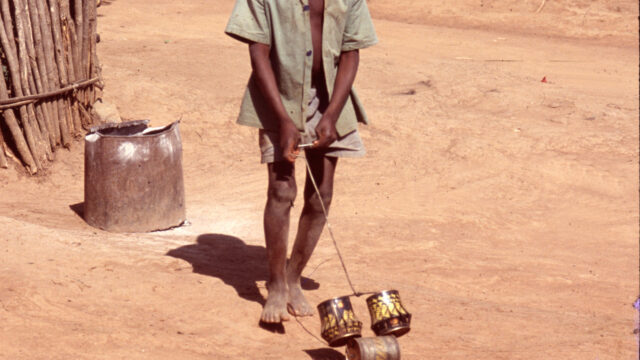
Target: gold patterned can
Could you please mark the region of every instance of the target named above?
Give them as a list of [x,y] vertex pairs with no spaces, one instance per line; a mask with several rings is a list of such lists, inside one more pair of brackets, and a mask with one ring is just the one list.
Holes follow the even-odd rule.
[[371,296],[366,299],[367,305],[370,313],[372,326],[371,327],[375,334],[379,336],[390,335],[401,336],[409,332],[410,328],[411,314],[406,311],[402,304],[397,290],[389,290],[380,292]]
[[331,347],[339,347],[344,345],[351,339],[357,337],[361,337],[362,322],[357,319],[354,313],[350,300],[348,296],[344,296],[327,300],[321,303],[317,307],[321,322],[321,337],[326,340]]
[[347,344],[346,350],[347,360],[400,360],[400,348],[395,336],[377,336],[379,337],[374,337],[351,339]]

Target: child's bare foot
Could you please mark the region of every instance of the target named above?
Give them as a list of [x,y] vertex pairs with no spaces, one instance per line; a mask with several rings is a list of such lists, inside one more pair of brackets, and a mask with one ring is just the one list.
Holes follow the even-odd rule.
[[288,298],[286,286],[282,285],[281,286],[273,285],[268,286],[269,292],[266,303],[262,311],[261,320],[266,323],[279,323],[283,321],[288,321],[290,317],[287,310],[287,298]]
[[313,309],[304,296],[299,281],[292,283],[294,284],[289,283],[289,308],[288,308],[292,315],[297,316],[311,316],[315,313]]

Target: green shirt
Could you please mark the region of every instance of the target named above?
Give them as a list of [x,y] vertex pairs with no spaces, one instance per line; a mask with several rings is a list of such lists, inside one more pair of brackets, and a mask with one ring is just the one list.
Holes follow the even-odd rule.
[[[306,120],[304,116],[309,99],[309,90],[311,86],[312,52],[312,43],[308,0],[237,0],[224,33],[240,41],[262,43],[270,46],[270,57],[283,105],[298,128],[302,131]],[[364,48],[376,44],[377,39],[367,5],[365,0],[325,0],[322,39],[322,59],[328,93],[332,94],[341,52]],[[272,130],[277,130],[279,125],[258,87],[254,76],[252,74],[244,95],[238,120],[240,124]],[[356,129],[358,122],[368,123],[364,110],[353,88],[336,124],[337,135],[342,136]]]

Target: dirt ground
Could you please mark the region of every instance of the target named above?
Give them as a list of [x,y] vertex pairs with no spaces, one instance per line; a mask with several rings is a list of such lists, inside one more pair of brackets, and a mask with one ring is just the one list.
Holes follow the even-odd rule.
[[[361,66],[355,83],[373,124],[360,129],[368,150],[367,158],[339,161],[331,223],[356,287],[361,291],[397,289],[413,318],[411,332],[399,339],[403,359],[636,359],[638,354],[637,313],[631,305],[638,296],[638,1],[549,0],[538,13],[542,1],[491,0],[369,0],[381,44],[361,52]],[[89,227],[71,207],[83,202],[83,143],[79,139],[69,151],[60,151],[46,174],[31,178],[17,168],[0,171],[0,359],[344,359],[344,349],[331,349],[303,330],[319,335],[318,317],[285,323],[283,329],[263,329],[257,324],[266,291],[262,211],[265,202],[266,170],[258,161],[256,131],[233,124],[250,69],[247,47],[222,34],[234,1],[105,0],[99,9],[100,55],[105,83],[104,100],[116,104],[124,119],[150,119],[153,126],[181,119],[187,211],[191,226],[149,234],[114,234]],[[350,292],[326,231],[305,273],[308,298],[312,304]],[[364,336],[373,336],[364,298],[353,298],[356,315],[365,323]],[[296,170],[301,181],[305,170],[300,161]]]

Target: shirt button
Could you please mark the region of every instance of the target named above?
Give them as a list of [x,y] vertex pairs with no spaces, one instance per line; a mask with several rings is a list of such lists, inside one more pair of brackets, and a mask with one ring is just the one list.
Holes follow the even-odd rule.
[[304,5],[303,7],[303,11],[308,11],[310,10],[310,6],[308,5]]
[[312,54],[312,51],[310,50],[308,51],[307,51],[306,55],[309,56],[313,55]]

